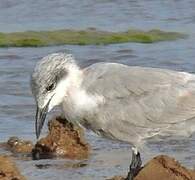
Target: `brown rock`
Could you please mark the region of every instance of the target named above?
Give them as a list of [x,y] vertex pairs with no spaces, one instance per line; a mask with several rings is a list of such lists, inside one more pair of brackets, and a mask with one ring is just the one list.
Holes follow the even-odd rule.
[[[181,166],[175,159],[164,155],[161,155],[156,157],[151,160],[142,168],[138,174],[134,179],[137,180],[195,180],[195,171],[193,171]],[[111,179],[113,180],[124,180],[125,178],[120,176],[116,176]]]
[[40,139],[36,144],[35,147],[32,152],[34,160],[35,159],[46,158],[50,158],[54,156],[59,156],[72,159],[85,159],[88,157],[90,149],[89,145],[85,142],[83,133],[83,129],[82,129],[76,125],[74,125],[66,120],[60,117],[58,117],[54,119],[50,121],[49,121],[48,125],[49,131],[48,135],[44,138]]
[[25,180],[26,178],[20,174],[18,169],[16,168],[15,164],[11,161],[10,157],[6,156],[4,156],[0,155],[0,179],[3,180]]
[[181,166],[175,159],[164,155],[160,155],[162,156],[158,156],[153,159],[148,163],[145,166],[139,173],[136,177],[135,180],[177,180],[195,180],[195,172],[186,168]]
[[15,153],[31,153],[33,148],[33,143],[30,141],[28,141],[22,140],[17,137],[10,137],[6,144],[6,148],[12,152]]

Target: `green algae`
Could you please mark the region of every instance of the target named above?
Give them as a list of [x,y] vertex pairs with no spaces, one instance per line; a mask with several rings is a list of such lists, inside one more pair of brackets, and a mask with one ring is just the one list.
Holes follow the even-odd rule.
[[113,32],[101,31],[94,29],[88,29],[86,30],[77,31],[75,30],[66,30],[44,31],[30,31],[22,32],[4,33],[0,33],[0,47],[37,47],[57,45],[66,45],[64,44],[73,45],[104,45],[118,43],[136,42],[139,43],[152,43],[160,41],[166,41],[175,40],[187,37],[184,34],[176,32],[167,32],[159,30],[144,31],[134,30],[129,30],[125,32]]

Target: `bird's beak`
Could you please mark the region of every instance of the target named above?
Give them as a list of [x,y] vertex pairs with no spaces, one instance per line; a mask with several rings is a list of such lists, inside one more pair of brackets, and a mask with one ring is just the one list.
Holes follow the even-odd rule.
[[36,116],[36,120],[35,125],[36,135],[37,139],[38,139],[41,133],[41,131],[43,127],[46,117],[48,111],[48,107],[50,102],[49,100],[48,102],[44,108],[39,108],[37,105]]

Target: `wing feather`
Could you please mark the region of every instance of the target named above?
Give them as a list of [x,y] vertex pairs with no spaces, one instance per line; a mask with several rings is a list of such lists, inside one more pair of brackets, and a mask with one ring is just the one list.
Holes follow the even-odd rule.
[[[127,134],[132,135],[130,131],[135,134],[139,134],[140,128],[146,130],[142,132],[147,133],[160,131],[160,129],[166,128],[172,124],[180,123],[195,117],[195,76],[188,73],[179,72],[154,68],[132,67],[120,64],[110,63],[98,63],[89,67],[84,70],[84,77],[83,86],[89,93],[94,94],[103,95],[105,99],[105,104],[100,107],[98,121],[101,122],[99,126],[112,136],[115,136],[121,132],[120,138],[126,139]],[[134,126],[138,129],[129,128]]]

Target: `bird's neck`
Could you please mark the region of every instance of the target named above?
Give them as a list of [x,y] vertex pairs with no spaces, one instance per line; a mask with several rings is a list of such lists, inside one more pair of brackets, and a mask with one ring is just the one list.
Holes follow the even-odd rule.
[[69,92],[65,98],[65,99],[62,105],[63,111],[66,118],[71,121],[80,120],[83,118],[84,118],[93,114],[98,110],[98,107],[102,100],[99,96],[93,95],[88,94],[84,89],[72,89],[70,93],[70,90]]
[[97,111],[99,105],[104,101],[103,97],[101,97],[95,94],[90,94],[81,86],[83,77],[82,71],[77,73],[78,76],[75,74],[73,79],[72,80],[71,86],[67,92],[66,96],[64,98],[64,102],[63,100],[62,106],[64,113],[65,117],[71,121],[76,119],[77,120],[81,119],[79,118],[84,118],[84,116],[88,116],[88,115],[92,114]]

